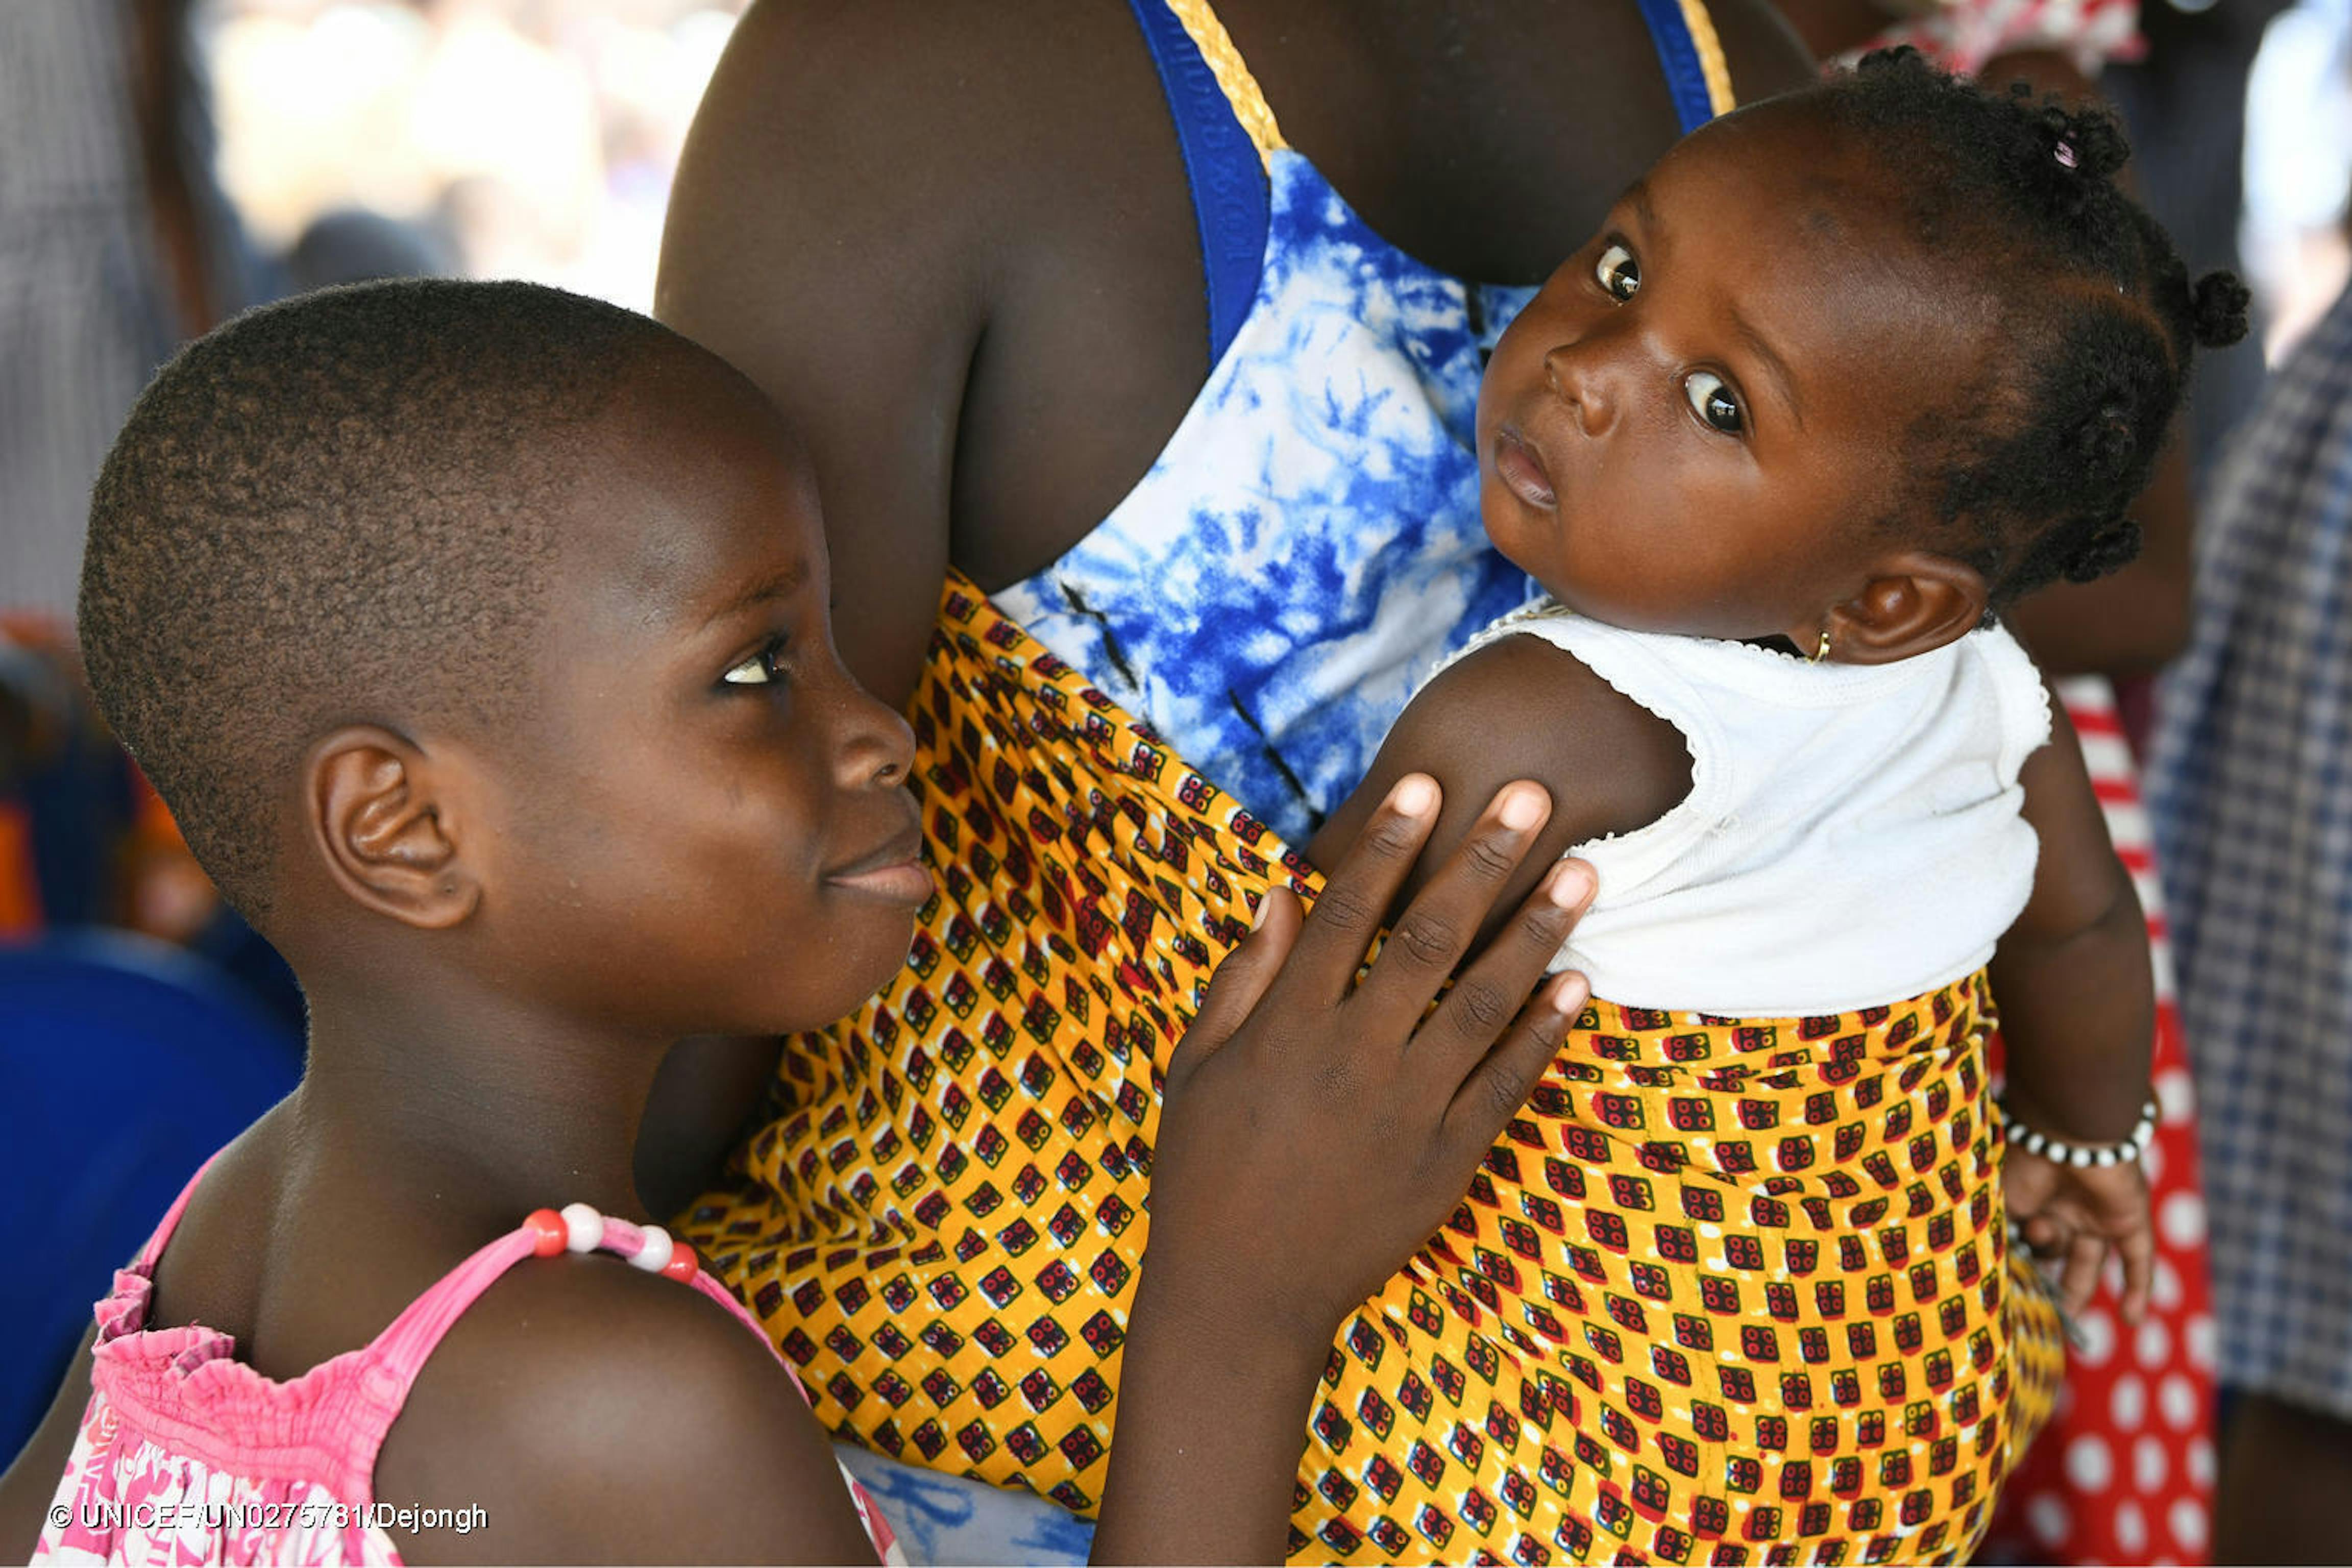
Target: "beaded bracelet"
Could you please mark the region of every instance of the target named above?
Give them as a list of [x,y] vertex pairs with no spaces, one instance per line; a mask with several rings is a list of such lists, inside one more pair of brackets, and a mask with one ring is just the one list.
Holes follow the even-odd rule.
[[2139,1162],[2145,1154],[2161,1114],[2158,1101],[2151,1096],[2145,1104],[2139,1121],[2126,1139],[2112,1143],[2095,1145],[2071,1144],[2041,1132],[2009,1116],[2005,1103],[2001,1108],[2006,1126],[2004,1141],[2042,1159],[2076,1168],[2105,1167]]

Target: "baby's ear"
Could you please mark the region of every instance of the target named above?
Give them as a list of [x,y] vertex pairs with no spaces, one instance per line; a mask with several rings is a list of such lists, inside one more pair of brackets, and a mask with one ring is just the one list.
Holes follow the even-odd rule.
[[[1862,591],[1832,609],[1827,623],[1832,660],[1863,665],[1884,664],[1926,653],[1959,638],[1980,625],[1987,608],[1988,591],[1982,576],[1973,568],[1950,557],[1924,551],[1908,551],[1876,562]],[[1801,648],[1812,646],[1800,637]]]
[[443,931],[464,921],[480,902],[481,889],[460,850],[463,826],[452,767],[440,764],[406,739],[377,726],[359,725],[337,730],[310,749],[304,782],[306,828],[336,887],[364,908],[415,928]]

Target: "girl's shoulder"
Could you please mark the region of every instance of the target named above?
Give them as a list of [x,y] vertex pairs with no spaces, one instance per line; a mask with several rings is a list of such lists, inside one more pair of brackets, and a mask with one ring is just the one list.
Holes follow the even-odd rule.
[[379,1499],[436,1508],[478,1507],[487,1527],[464,1536],[419,1534],[400,1542],[407,1561],[766,1560],[782,1552],[824,1561],[864,1561],[873,1552],[822,1429],[766,1339],[699,1289],[604,1256],[529,1258],[502,1275],[449,1327],[421,1368],[377,1457],[373,1483]]
[[[289,1201],[283,1184],[287,1155],[265,1121],[216,1158],[139,1265],[155,1282],[118,1354],[124,1394],[187,1417],[174,1430],[216,1416],[232,1426],[326,1460],[336,1496],[478,1520],[463,1532],[389,1527],[394,1546],[408,1563],[542,1560],[765,1560],[782,1553],[829,1561],[864,1561],[873,1552],[822,1430],[768,1339],[708,1278],[676,1279],[613,1256],[614,1233],[654,1238],[617,1221],[601,1222],[607,1250],[545,1255],[530,1221],[478,1247],[431,1226],[386,1222],[324,1250],[314,1231],[320,1194]],[[137,1377],[145,1340],[159,1352],[199,1333],[220,1365],[202,1380]],[[195,1380],[232,1397],[198,1402]]]

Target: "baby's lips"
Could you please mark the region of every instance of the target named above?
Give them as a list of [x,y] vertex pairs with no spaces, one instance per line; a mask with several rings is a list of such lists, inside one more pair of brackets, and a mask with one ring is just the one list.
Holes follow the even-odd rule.
[[1496,472],[1506,487],[1529,506],[1546,510],[1557,505],[1557,491],[1549,472],[1538,451],[1511,426],[1499,426],[1495,437],[1493,460]]

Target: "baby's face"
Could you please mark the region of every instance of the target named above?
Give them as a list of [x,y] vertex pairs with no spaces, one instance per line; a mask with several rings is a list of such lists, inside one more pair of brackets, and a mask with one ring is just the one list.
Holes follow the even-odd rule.
[[501,969],[547,1000],[604,1021],[687,1031],[781,1031],[821,1026],[849,1012],[904,961],[916,909],[931,893],[907,779],[912,740],[904,722],[856,683],[832,647],[827,562],[811,476],[778,418],[748,385],[681,350],[607,416],[551,577],[551,612],[529,669],[531,721],[498,760],[495,834],[482,908]]
[[1861,590],[1873,554],[1895,542],[1879,528],[1913,421],[1933,416],[1973,370],[1978,331],[1937,313],[1949,308],[1874,215],[1874,177],[1802,112],[1768,106],[1717,122],[1682,143],[1618,202],[1597,236],[1561,267],[1501,339],[1482,387],[1477,418],[1484,521],[1496,546],[1570,608],[1625,627],[1746,639],[1784,636],[1810,651],[1826,611]]

